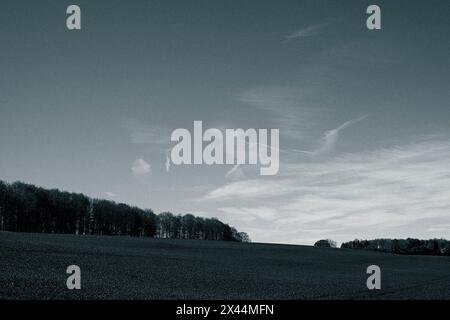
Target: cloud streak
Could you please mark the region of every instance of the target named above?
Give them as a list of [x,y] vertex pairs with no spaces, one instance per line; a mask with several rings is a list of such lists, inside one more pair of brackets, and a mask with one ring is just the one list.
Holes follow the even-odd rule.
[[171,162],[170,155],[171,149],[168,149],[166,152],[166,154],[165,169],[168,174],[170,171],[171,166]]
[[282,128],[280,134],[295,140],[304,139],[304,135],[299,135],[299,132],[305,132],[310,125],[312,116],[318,111],[305,107],[304,97],[301,93],[302,90],[288,88],[277,86],[263,86],[244,91],[236,97],[237,101],[248,107],[254,108],[265,113],[271,120],[271,128]]
[[245,175],[243,170],[240,166],[239,164],[235,164],[230,170],[226,172],[225,177],[225,178],[229,178],[235,180],[237,180],[245,178]]
[[367,118],[367,114],[363,116],[346,122],[340,126],[334,129],[325,132],[324,136],[321,140],[318,148],[312,151],[307,151],[295,149],[288,149],[294,152],[307,154],[311,156],[316,156],[326,154],[333,150],[339,138],[339,132]]
[[169,135],[170,131],[169,128],[160,125],[150,124],[144,124],[135,120],[131,120],[126,123],[124,127],[129,130],[130,134],[130,139],[131,143],[136,144],[149,145],[153,145],[153,147],[166,145],[170,143]]
[[291,41],[295,39],[304,38],[315,36],[321,33],[322,30],[327,26],[328,26],[328,23],[322,23],[324,24],[319,24],[311,25],[291,33],[285,36],[285,41]]

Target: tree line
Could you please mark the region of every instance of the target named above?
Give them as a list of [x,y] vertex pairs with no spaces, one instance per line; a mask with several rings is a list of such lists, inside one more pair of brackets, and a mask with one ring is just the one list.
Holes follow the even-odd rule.
[[167,212],[156,215],[151,209],[143,209],[125,204],[106,200],[90,198],[82,194],[65,192],[57,189],[50,190],[20,182],[8,183],[0,180],[0,231],[44,233],[55,233],[85,235],[108,235],[181,239],[221,240],[228,241],[249,242],[250,238],[246,233],[240,232],[215,218],[207,218],[197,217],[191,214],[177,215]]
[[398,254],[423,255],[450,256],[450,241],[443,239],[435,239],[423,240],[411,238],[405,239],[386,239],[364,240],[358,240],[358,239],[348,242],[342,243],[341,248],[368,250],[378,251]]

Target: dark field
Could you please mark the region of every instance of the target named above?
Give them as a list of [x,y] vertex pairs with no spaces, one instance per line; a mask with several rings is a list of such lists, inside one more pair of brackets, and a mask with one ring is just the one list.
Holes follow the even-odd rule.
[[[0,299],[345,299],[450,299],[450,257],[400,256],[381,253],[338,249],[323,249],[301,246],[234,243],[221,242],[114,237],[4,233],[0,233]],[[366,288],[366,267],[372,264],[380,265],[382,272],[382,290],[370,291]],[[66,267],[74,263],[81,268],[82,290],[66,290]]]

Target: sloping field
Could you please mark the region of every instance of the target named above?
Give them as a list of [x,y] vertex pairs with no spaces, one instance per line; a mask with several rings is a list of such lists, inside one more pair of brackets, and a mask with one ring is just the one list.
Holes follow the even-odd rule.
[[[345,299],[450,299],[450,257],[400,256],[381,253],[338,249],[325,249],[301,246],[234,243],[205,241],[173,240],[138,238],[8,233],[0,233],[0,299]],[[366,267],[372,264],[380,265],[382,272],[382,290],[370,291],[366,288]],[[81,268],[82,289],[70,291],[66,287],[66,268],[73,263]]]

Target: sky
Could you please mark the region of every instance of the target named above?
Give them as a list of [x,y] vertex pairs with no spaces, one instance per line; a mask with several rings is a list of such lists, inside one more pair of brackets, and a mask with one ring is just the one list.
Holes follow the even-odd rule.
[[[450,238],[450,40],[450,3],[446,1],[294,1],[181,0],[139,1],[99,0],[93,1],[3,0],[0,7],[0,179],[12,182],[18,180],[49,188],[56,188],[152,209],[156,212],[190,213],[219,219],[249,233],[254,242],[313,244],[317,239],[330,238],[340,242],[361,238],[397,237]],[[193,120],[202,120],[204,128],[278,128],[280,132],[280,170],[276,176],[261,176],[257,165],[174,166],[167,159],[168,150],[174,146],[169,134],[177,128],[193,129]],[[72,4],[80,5],[83,30],[69,31],[66,27],[66,8]],[[366,8],[375,3],[381,8],[381,30],[368,30]]]

